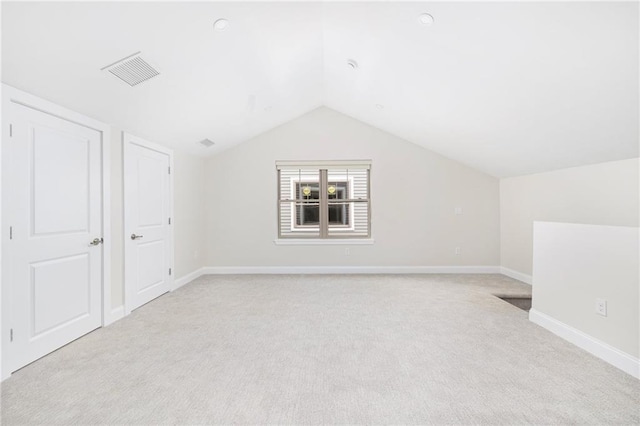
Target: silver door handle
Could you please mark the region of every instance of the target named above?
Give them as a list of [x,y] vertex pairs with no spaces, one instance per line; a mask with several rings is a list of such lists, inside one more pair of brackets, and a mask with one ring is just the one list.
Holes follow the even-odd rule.
[[88,244],[91,244],[89,245],[96,246],[103,243],[103,238],[96,238]]
[[131,234],[131,240],[135,240],[138,239],[143,238],[143,235],[141,235]]

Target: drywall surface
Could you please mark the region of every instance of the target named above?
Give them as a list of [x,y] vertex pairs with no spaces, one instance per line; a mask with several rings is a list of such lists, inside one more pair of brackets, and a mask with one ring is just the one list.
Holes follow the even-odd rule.
[[199,157],[175,150],[174,155],[174,206],[174,219],[173,217],[175,243],[174,248],[175,274],[176,280],[202,267],[204,259],[205,223],[205,204],[203,195],[204,183],[204,159]]
[[[543,222],[536,222],[534,226],[534,278],[532,308],[561,322],[637,358],[639,354],[640,313],[639,308],[639,229],[635,227],[623,227]],[[596,299],[606,300],[606,317],[596,313]]]
[[111,185],[111,293],[111,300],[112,308],[116,308],[124,304],[124,227],[123,192],[123,162],[122,133],[120,129],[112,127],[111,132],[111,169],[110,173]]
[[639,159],[631,159],[590,165],[531,175],[501,179],[500,186],[501,266],[528,275],[532,275],[533,243],[533,221],[543,221],[637,227],[639,222]]
[[[207,266],[435,266],[476,265],[497,266],[499,261],[499,185],[498,180],[330,109],[322,107],[233,148],[215,155],[206,161]],[[275,160],[372,160],[371,177],[371,212],[373,245],[314,245],[294,246],[273,244],[277,234],[277,189]],[[462,215],[453,214],[456,207],[462,208]],[[455,247],[460,247],[460,255],[455,254]]]
[[[204,159],[174,149],[174,217],[172,222],[174,226],[174,277],[178,279],[202,267],[204,258],[201,254],[204,250],[204,202],[202,194],[203,185]],[[113,309],[122,306],[124,302],[124,235],[123,214],[124,210],[123,201],[123,163],[122,134],[121,129],[112,128],[111,139],[111,184],[112,198],[111,202],[112,252],[111,278],[112,282],[111,300]]]

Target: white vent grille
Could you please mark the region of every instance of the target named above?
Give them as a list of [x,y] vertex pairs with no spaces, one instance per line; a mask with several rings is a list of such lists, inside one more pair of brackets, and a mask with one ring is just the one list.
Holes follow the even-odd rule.
[[138,52],[101,69],[103,70],[107,70],[112,74],[131,86],[135,86],[156,76],[160,73],[143,59],[139,56],[141,52]]
[[205,147],[208,147],[206,148],[213,146],[215,143],[212,141],[208,139],[205,139],[199,142],[199,143]]

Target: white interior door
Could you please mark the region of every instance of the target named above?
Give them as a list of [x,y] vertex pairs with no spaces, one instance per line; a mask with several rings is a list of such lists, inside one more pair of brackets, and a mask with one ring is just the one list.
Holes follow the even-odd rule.
[[13,371],[99,327],[102,320],[102,279],[103,275],[101,133],[96,130],[17,104],[12,103],[5,116],[9,118],[11,128],[10,137],[3,143],[4,201],[6,223],[11,226],[4,256],[3,269],[10,281],[3,287],[7,292],[2,317],[9,320],[10,336],[5,352],[5,361],[9,371]]
[[128,312],[169,291],[172,285],[172,247],[171,216],[172,196],[171,173],[172,152],[164,148],[123,132],[124,156],[124,176],[125,196],[124,200],[125,256],[125,305]]

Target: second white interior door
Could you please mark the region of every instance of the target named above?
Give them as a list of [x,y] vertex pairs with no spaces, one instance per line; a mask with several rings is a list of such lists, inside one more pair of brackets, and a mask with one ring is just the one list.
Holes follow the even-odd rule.
[[128,312],[169,291],[172,283],[172,249],[173,241],[171,229],[171,216],[172,194],[171,175],[172,151],[123,132],[124,174],[125,196],[124,200],[125,256],[125,307]]

